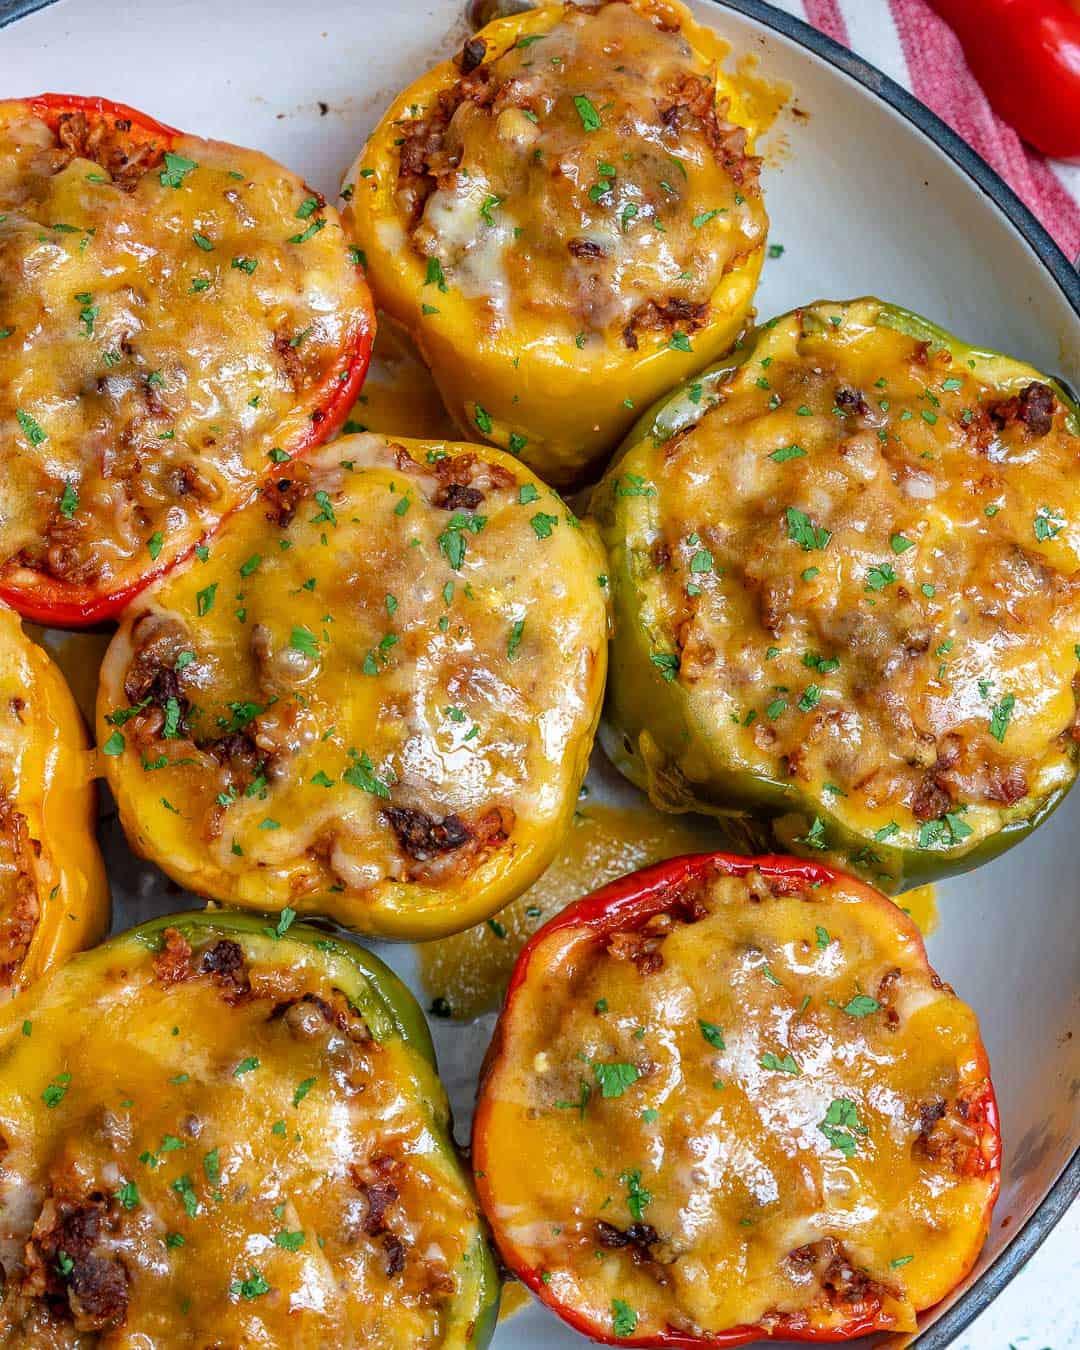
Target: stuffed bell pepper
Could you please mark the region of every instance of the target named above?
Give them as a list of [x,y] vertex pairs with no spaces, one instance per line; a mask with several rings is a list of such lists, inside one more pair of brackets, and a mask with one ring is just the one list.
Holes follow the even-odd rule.
[[346,223],[365,252],[378,304],[407,327],[430,365],[447,407],[469,437],[477,434],[519,456],[560,487],[588,478],[625,434],[639,409],[728,349],[747,318],[762,260],[767,224],[752,147],[753,129],[734,85],[719,66],[728,48],[674,0],[630,0],[589,6],[554,5],[496,20],[394,100],[346,180]]
[[24,634],[17,614],[0,605],[0,1000],[23,987],[72,953],[101,939],[109,925],[109,892],[95,836],[96,810],[93,758],[80,713],[61,674],[45,652]]
[[975,866],[1025,837],[1059,803],[1077,775],[1077,683],[1080,671],[1080,493],[1077,407],[1059,385],[1019,361],[967,346],[924,320],[866,298],[846,304],[819,303],[763,325],[722,365],[676,391],[639,423],[593,500],[609,548],[616,621],[604,743],[624,772],[663,808],[716,811],[755,844],[835,857],[890,892]]
[[911,1332],[918,1312],[938,1302],[966,1276],[983,1244],[999,1182],[1000,1146],[995,1100],[975,1015],[930,968],[919,932],[902,911],[870,887],[820,864],[790,858],[699,855],[667,861],[613,883],[563,912],[532,938],[519,959],[482,1076],[473,1134],[473,1159],[480,1199],[506,1266],[569,1324],[599,1343],[708,1349],[768,1338],[835,1342],[879,1331]]
[[181,133],[127,107],[101,99],[47,95],[0,104],[0,595],[26,616],[53,626],[79,626],[115,616],[147,581],[185,553],[275,470],[275,456],[325,440],[347,414],[366,369],[374,324],[371,302],[355,250],[346,243],[337,213],[295,175],[258,152]]
[[0,1085],[5,1153],[0,1185],[4,1279],[0,1297],[0,1341],[15,1345],[250,1345],[271,1348],[379,1346],[387,1350],[480,1350],[491,1336],[499,1288],[472,1193],[451,1140],[448,1109],[423,1016],[408,991],[382,963],[358,947],[303,928],[218,911],[159,918],[78,957],[0,1011]]
[[605,563],[592,533],[524,466],[497,450],[444,442],[397,441],[372,433],[338,440],[302,462],[284,460],[256,501],[228,521],[207,552],[165,578],[129,608],[104,660],[99,697],[99,744],[124,827],[134,847],[198,894],[245,907],[327,914],[359,932],[411,939],[434,937],[481,922],[526,888],[548,864],[572,815],[599,716],[606,665],[607,624]]

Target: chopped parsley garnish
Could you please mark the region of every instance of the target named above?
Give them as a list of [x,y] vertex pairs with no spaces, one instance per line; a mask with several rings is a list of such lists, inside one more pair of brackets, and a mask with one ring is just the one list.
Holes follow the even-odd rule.
[[325,226],[326,222],[323,217],[318,217],[313,219],[310,225],[301,233],[288,237],[286,242],[294,244],[302,244],[308,241],[320,232]]
[[249,1300],[254,1299],[270,1292],[271,1287],[256,1267],[250,1267],[250,1277],[242,1281],[236,1281],[230,1287],[230,1294]]
[[350,751],[353,761],[343,773],[342,779],[358,789],[387,800],[391,795],[388,785],[376,776],[372,762],[366,751],[357,755],[355,751]]
[[817,1127],[828,1140],[831,1146],[842,1152],[847,1159],[855,1153],[857,1146],[856,1134],[864,1135],[868,1133],[867,1128],[859,1122],[856,1104],[848,1099],[834,1099],[829,1106],[824,1119]]
[[42,1100],[47,1108],[52,1109],[59,1105],[68,1091],[71,1080],[71,1074],[66,1072],[58,1075],[53,1079],[41,1094]]
[[722,1050],[726,1048],[723,1036],[722,1028],[705,1020],[699,1019],[698,1023],[700,1031],[705,1041],[715,1048]]
[[21,409],[16,409],[16,417],[23,432],[32,447],[36,447],[40,445],[47,439],[47,435],[32,415]]
[[1015,695],[1009,692],[993,707],[990,724],[990,733],[999,743],[1003,743],[1015,705]]
[[595,132],[601,128],[602,122],[598,112],[589,98],[584,95],[576,95],[573,100],[581,121],[583,130],[588,133]]
[[651,663],[658,669],[665,682],[674,682],[680,667],[680,657],[677,653],[653,652],[650,656]]
[[622,1096],[626,1089],[638,1081],[639,1073],[634,1065],[627,1063],[594,1061],[592,1065],[594,1075],[603,1098],[617,1098]]
[[767,1070],[795,1075],[799,1075],[801,1071],[790,1053],[780,1057],[771,1052],[766,1052],[761,1056],[760,1065]]
[[879,1002],[870,996],[862,994],[857,994],[844,1006],[843,1011],[850,1016],[860,1019],[879,1010],[881,1006]]
[[626,1204],[633,1218],[639,1221],[643,1219],[645,1210],[653,1198],[651,1192],[641,1185],[641,1174],[639,1168],[620,1173],[619,1181],[627,1187]]
[[881,591],[898,580],[891,564],[884,563],[870,568],[867,573],[866,582],[866,590]]
[[823,527],[815,526],[809,517],[798,508],[790,507],[786,509],[786,519],[789,539],[797,544],[805,551],[826,548],[832,537],[832,533]]
[[1055,539],[1064,527],[1065,518],[1062,513],[1047,506],[1041,506],[1035,516],[1033,526],[1035,537],[1040,543]]
[[623,1338],[631,1336],[636,1331],[638,1320],[638,1315],[625,1301],[615,1298],[611,1304],[612,1326],[613,1333],[616,1337]]
[[160,185],[178,190],[182,186],[184,179],[199,166],[196,162],[174,152],[166,151],[164,155],[164,164],[159,176]]

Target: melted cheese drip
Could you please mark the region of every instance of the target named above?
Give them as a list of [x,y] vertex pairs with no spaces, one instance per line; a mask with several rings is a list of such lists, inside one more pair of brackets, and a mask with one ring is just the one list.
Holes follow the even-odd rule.
[[[319,207],[300,179],[257,152],[181,135],[168,143],[183,169],[178,187],[164,184],[161,158],[126,191],[94,160],[64,155],[46,124],[12,103],[0,106],[0,282],[4,295],[0,359],[0,563],[24,565],[79,584],[111,586],[138,576],[179,553],[247,494],[265,472],[270,448],[311,439],[311,412],[329,397],[322,385],[341,372],[344,349],[367,318],[368,297],[333,209]],[[323,222],[302,244],[285,242]]]
[[[389,1350],[465,1350],[470,1338],[457,1300],[468,1296],[480,1236],[474,1202],[446,1144],[434,1132],[443,1096],[433,1071],[417,1052],[374,1022],[375,1040],[356,1040],[327,1025],[313,1003],[296,1020],[272,1013],[307,997],[341,1001],[340,989],[366,1008],[372,1000],[350,962],[302,944],[248,934],[243,940],[253,995],[229,1002],[229,988],[202,974],[168,986],[155,976],[152,951],[135,942],[109,946],[71,964],[0,1015],[0,1115],[6,1147],[0,1182],[0,1253],[6,1277],[0,1308],[0,1339],[20,1344],[208,1345],[384,1347]],[[79,1204],[96,1192],[107,1198],[96,1257],[122,1263],[127,1294],[122,1326],[74,1341],[66,1308],[68,1280],[56,1277],[58,1313],[51,1317],[43,1300],[21,1296],[31,1227],[54,1198]],[[378,1158],[393,1158],[396,1196],[387,1209],[384,1233],[368,1231],[365,1184],[378,1180]],[[391,1274],[385,1232],[403,1244],[405,1268]],[[214,941],[205,924],[191,942]]]
[[643,805],[631,808],[585,803],[576,813],[561,842],[558,855],[538,881],[494,919],[436,943],[426,943],[416,948],[421,981],[426,992],[437,1001],[435,1006],[456,1018],[471,1018],[498,1006],[519,952],[530,936],[566,905],[608,882],[658,860],[716,845],[716,829],[698,818],[665,816]]
[[[100,724],[100,740],[123,738],[125,750],[104,760],[128,831],[172,875],[205,894],[263,907],[290,904],[364,926],[384,916],[453,930],[488,914],[533,880],[552,855],[584,771],[599,708],[606,654],[602,557],[590,533],[527,470],[497,453],[441,443],[398,444],[370,435],[338,441],[307,461],[311,491],[284,529],[268,524],[264,500],[229,520],[208,554],[161,583],[131,610],[105,660],[100,714],[123,710],[134,628],[149,614],[149,628],[168,631],[168,666],[193,651],[177,668],[184,696],[196,704],[191,741],[162,735],[139,746],[137,733]],[[504,839],[486,852],[434,848],[427,860],[405,855],[385,812],[393,806],[423,813],[432,825],[452,816],[479,832],[501,813]],[[474,512],[435,506],[437,457],[467,452],[486,495]],[[232,788],[212,750],[215,741],[245,725],[266,761],[264,771]]]
[[[882,1325],[911,1330],[915,1311],[938,1301],[966,1272],[984,1237],[994,1178],[918,1149],[925,1103],[986,1091],[986,1065],[973,1012],[930,972],[916,934],[891,904],[838,882],[798,896],[773,897],[762,883],[721,877],[707,885],[705,918],[675,927],[659,946],[663,967],[645,974],[576,927],[554,932],[533,954],[526,984],[503,1013],[501,1048],[481,1093],[483,1196],[501,1245],[543,1282],[550,1297],[611,1335],[621,1303],[636,1316],[636,1336],[655,1336],[668,1327],[701,1335],[789,1316],[823,1326],[832,1315],[820,1268],[794,1254],[809,1244],[835,1242],[843,1259],[881,1288]],[[598,1223],[625,1230],[634,1222],[652,1225],[651,1261],[635,1262],[633,1248],[604,1246]]]
[[[975,440],[989,408],[1035,377],[1012,365],[1001,388],[993,356],[958,360],[877,322],[877,301],[789,316],[759,332],[750,358],[703,399],[696,424],[667,444],[645,443],[621,467],[647,481],[615,488],[631,518],[630,565],[652,649],[677,664],[677,684],[704,739],[688,750],[682,767],[691,783],[709,781],[717,766],[779,780],[821,803],[821,813],[892,848],[974,847],[1010,818],[1071,784],[1075,771],[1077,643],[1080,639],[1080,494],[1073,468],[1080,443],[1059,401],[1050,433],[1035,439],[1019,423]],[[951,785],[940,806],[913,808],[939,771]],[[777,827],[784,844],[797,844],[809,822],[797,812]],[[837,406],[845,391],[866,399],[865,416]]]
[[729,271],[761,245],[767,225],[756,182],[734,178],[694,117],[684,126],[662,115],[686,80],[712,81],[715,72],[679,31],[666,31],[658,23],[678,24],[677,16],[660,6],[647,7],[612,2],[596,10],[567,7],[559,21],[541,36],[522,39],[491,63],[493,85],[502,91],[489,108],[467,99],[457,108],[447,132],[445,150],[456,169],[441,177],[412,239],[421,252],[440,261],[446,278],[466,295],[483,302],[495,326],[512,323],[516,312],[541,316],[554,329],[574,333],[580,328],[622,344],[622,330],[649,301],[705,304]]

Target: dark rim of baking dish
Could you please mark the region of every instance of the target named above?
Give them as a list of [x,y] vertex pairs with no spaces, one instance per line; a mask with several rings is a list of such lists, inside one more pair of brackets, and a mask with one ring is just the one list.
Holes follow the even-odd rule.
[[[1075,313],[1080,317],[1080,274],[1045,228],[1003,179],[934,112],[869,62],[805,22],[761,0],[709,0],[737,12],[790,39],[851,78],[886,103],[937,145],[996,205],[1021,234],[1058,285]],[[1080,1193],[1080,1151],[1079,1147],[1036,1209],[980,1277],[929,1328],[910,1343],[910,1350],[944,1350],[982,1313],[1029,1260]],[[47,7],[57,0],[0,0],[0,28]]]

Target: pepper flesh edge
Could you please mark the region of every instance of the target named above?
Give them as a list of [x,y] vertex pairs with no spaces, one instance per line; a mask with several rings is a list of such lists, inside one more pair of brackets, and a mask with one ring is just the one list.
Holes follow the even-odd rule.
[[[554,933],[579,928],[599,941],[612,932],[667,910],[685,883],[712,871],[739,878],[755,870],[764,877],[800,878],[810,886],[842,881],[847,888],[859,892],[861,902],[890,907],[892,920],[911,944],[918,960],[929,965],[922,934],[913,920],[882,893],[834,867],[810,860],[775,854],[754,857],[722,853],[691,854],[663,861],[618,879],[565,908],[531,937],[518,956],[494,1034],[480,1070],[471,1141],[473,1166],[479,1200],[486,1215],[495,1211],[497,1205],[486,1174],[489,1145],[488,1125],[493,1101],[486,1091],[497,1060],[511,1053],[507,1033],[510,1009],[525,987],[534,954]],[[835,1343],[887,1328],[872,1317],[854,1318],[840,1326],[816,1330],[792,1325],[791,1315],[784,1315],[769,1330],[759,1325],[744,1325],[701,1336],[669,1330],[659,1335],[619,1337],[554,1298],[539,1269],[526,1265],[494,1225],[492,1234],[502,1262],[545,1305],[576,1330],[599,1344],[665,1348],[669,1350],[723,1350],[762,1339],[788,1339],[802,1342]],[[1001,1141],[998,1108],[985,1047],[980,1038],[975,1059],[976,1073],[986,1084],[976,1106],[983,1128],[980,1144],[990,1185],[979,1242],[974,1243],[962,1280],[974,1265],[989,1227],[990,1216],[1000,1188]]]
[[46,652],[24,635],[28,658],[33,666],[36,692],[41,699],[51,734],[41,811],[41,830],[60,875],[55,895],[39,887],[40,914],[30,943],[13,981],[13,995],[76,952],[99,942],[107,932],[111,910],[109,886],[96,838],[97,793],[89,775],[90,742],[81,715],[62,675]]

